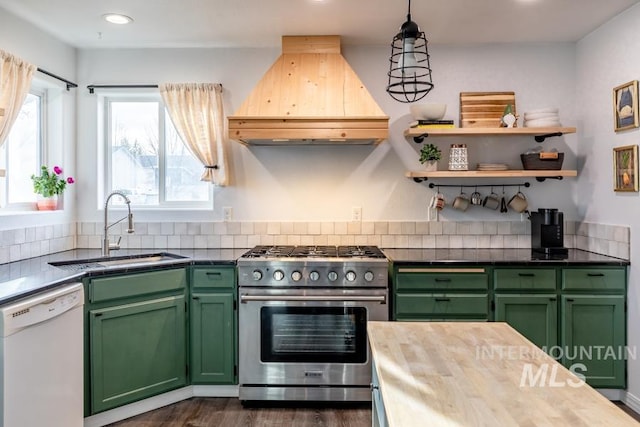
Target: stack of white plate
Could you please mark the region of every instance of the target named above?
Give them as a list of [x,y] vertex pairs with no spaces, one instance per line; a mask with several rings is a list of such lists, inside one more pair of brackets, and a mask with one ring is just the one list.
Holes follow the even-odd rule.
[[508,166],[505,164],[482,163],[478,163],[477,170],[480,171],[497,171],[508,170]]
[[529,111],[524,113],[524,127],[557,127],[561,126],[558,113],[558,108],[543,108]]

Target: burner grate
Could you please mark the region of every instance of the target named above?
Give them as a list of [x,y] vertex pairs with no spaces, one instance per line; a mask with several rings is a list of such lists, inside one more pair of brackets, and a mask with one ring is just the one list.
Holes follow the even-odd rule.
[[379,248],[375,246],[338,246],[338,256],[340,257],[355,258],[359,257],[368,258],[385,258],[385,256]]

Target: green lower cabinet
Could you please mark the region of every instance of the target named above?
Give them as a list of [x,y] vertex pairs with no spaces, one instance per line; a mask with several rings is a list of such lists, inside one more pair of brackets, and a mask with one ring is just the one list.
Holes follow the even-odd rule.
[[93,310],[89,311],[89,325],[91,337],[90,350],[92,356],[90,369],[91,379],[91,413],[96,413],[158,394],[186,385],[186,351],[185,302],[183,294],[140,302]]
[[234,294],[230,292],[225,293],[193,293],[190,304],[191,310],[190,328],[191,362],[191,382],[195,384],[235,384],[235,349]]
[[625,341],[626,334],[625,309],[625,295],[574,295],[562,297],[562,310],[564,314],[562,323],[563,363],[568,369],[572,367],[576,372],[584,375],[591,386],[602,388],[626,388],[625,361],[626,352]]
[[431,294],[408,293],[396,294],[396,310],[395,314],[396,320],[402,321],[421,320],[483,320],[487,321],[489,316],[488,303],[488,294],[469,294],[453,293]]
[[537,346],[544,349],[550,349],[558,345],[557,319],[558,315],[558,304],[556,295],[552,294],[544,295],[505,295],[497,294],[495,297],[495,320],[506,322]]

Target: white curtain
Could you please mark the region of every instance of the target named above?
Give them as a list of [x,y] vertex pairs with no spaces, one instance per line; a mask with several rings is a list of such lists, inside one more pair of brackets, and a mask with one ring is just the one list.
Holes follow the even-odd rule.
[[228,183],[225,149],[227,138],[226,122],[223,109],[222,94],[222,85],[213,83],[193,84],[189,83],[181,84],[165,83],[158,86],[172,121],[180,136],[194,156],[198,158],[205,168],[200,180],[210,182],[215,185],[224,186]]
[[26,97],[30,89],[33,75],[37,67],[0,49],[0,108],[4,110],[4,115],[0,117],[0,147],[3,145],[20,111]]

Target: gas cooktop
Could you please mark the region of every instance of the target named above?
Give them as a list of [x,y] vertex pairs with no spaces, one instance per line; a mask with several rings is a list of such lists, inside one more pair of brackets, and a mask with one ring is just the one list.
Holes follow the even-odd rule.
[[257,246],[242,255],[241,258],[265,259],[272,258],[347,258],[351,259],[356,258],[387,258],[377,246],[301,246],[285,245],[283,246]]

